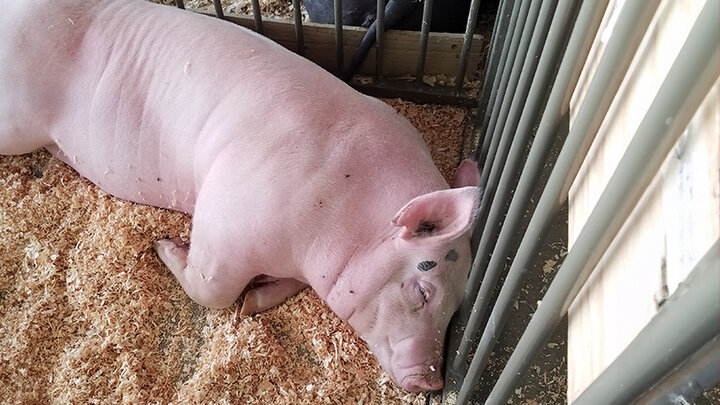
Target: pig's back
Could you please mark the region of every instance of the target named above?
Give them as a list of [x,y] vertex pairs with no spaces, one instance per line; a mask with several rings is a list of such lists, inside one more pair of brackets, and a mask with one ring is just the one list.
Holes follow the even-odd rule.
[[[217,156],[231,145],[241,145],[246,154],[239,158],[235,177],[271,176],[279,170],[292,169],[295,175],[308,180],[307,172],[317,174],[338,165],[338,161],[369,153],[375,155],[362,157],[387,161],[392,156],[380,156],[402,149],[407,159],[389,163],[399,168],[420,158],[425,165],[430,157],[415,130],[389,107],[358,93],[320,68],[263,37],[236,26],[169,7],[158,6],[142,1],[116,1],[98,3],[103,7],[92,20],[70,63],[68,92],[59,117],[49,128],[56,147],[49,148],[89,179],[116,196],[138,202],[192,212],[199,189]],[[75,21],[67,29],[84,26],[82,12],[57,18]],[[361,163],[363,171],[372,169]]]

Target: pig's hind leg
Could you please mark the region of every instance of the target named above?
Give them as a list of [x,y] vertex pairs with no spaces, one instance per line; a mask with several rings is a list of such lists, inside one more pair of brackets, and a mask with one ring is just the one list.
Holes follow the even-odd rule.
[[278,305],[307,286],[307,284],[291,278],[283,278],[279,279],[269,279],[263,280],[257,285],[250,289],[245,296],[241,310],[241,315],[245,316],[264,311]]

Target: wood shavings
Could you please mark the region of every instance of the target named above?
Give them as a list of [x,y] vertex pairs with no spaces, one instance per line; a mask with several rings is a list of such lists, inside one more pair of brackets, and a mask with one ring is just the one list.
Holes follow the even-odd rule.
[[466,124],[467,109],[459,107],[429,104],[417,104],[399,99],[382,99],[396,109],[399,113],[403,115],[419,130],[428,146],[436,165],[447,181],[451,181],[454,172],[461,160],[463,141],[463,131]]
[[[292,0],[259,0],[261,15],[267,18],[286,19],[290,20],[294,19],[293,12]],[[252,15],[252,8],[250,0],[221,0],[223,13],[228,14],[232,13],[237,14]],[[184,3],[185,8],[206,10],[215,12],[214,6],[212,0],[185,0]],[[175,5],[175,0],[148,0],[155,3],[170,5]],[[301,13],[303,21],[309,21],[308,15],[303,4],[301,4]]]
[[[189,241],[190,218],[180,213],[131,203],[113,198],[43,151],[21,156],[0,156],[0,284],[0,396],[6,404],[48,403],[52,402],[85,404],[150,403],[173,404],[216,403],[306,403],[425,404],[425,394],[411,394],[399,389],[385,374],[362,340],[308,288],[276,308],[251,318],[240,318],[238,304],[224,310],[209,310],[192,302],[152,250],[154,240],[178,236]],[[419,127],[445,177],[449,179],[459,160],[464,110],[452,107],[417,105],[399,100],[386,100]]]

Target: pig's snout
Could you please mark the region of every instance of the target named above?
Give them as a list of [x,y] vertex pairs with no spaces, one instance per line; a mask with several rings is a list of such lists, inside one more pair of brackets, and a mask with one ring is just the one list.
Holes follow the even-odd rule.
[[442,389],[444,385],[441,369],[442,365],[442,350],[437,340],[431,341],[411,337],[402,340],[391,347],[392,352],[391,369],[391,374],[396,383],[403,389],[412,392],[429,391]]
[[425,365],[421,365],[413,368],[402,370],[398,379],[401,387],[405,390],[412,392],[439,390],[443,388],[444,384],[442,376],[440,372],[439,365],[433,365],[429,366]]

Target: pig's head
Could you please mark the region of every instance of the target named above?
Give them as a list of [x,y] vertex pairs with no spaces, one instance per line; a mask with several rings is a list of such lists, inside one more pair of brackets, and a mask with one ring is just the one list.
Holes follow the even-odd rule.
[[471,167],[459,168],[452,185],[460,187],[421,195],[407,203],[391,221],[392,230],[376,247],[354,264],[365,269],[362,280],[354,280],[356,298],[363,297],[354,303],[348,321],[355,330],[367,343],[385,370],[398,385],[408,391],[436,390],[443,387],[441,368],[444,336],[451,317],[461,303],[471,263],[470,242],[470,231],[476,216],[481,192],[477,184],[479,176],[464,176],[462,171],[478,170],[473,163]]

